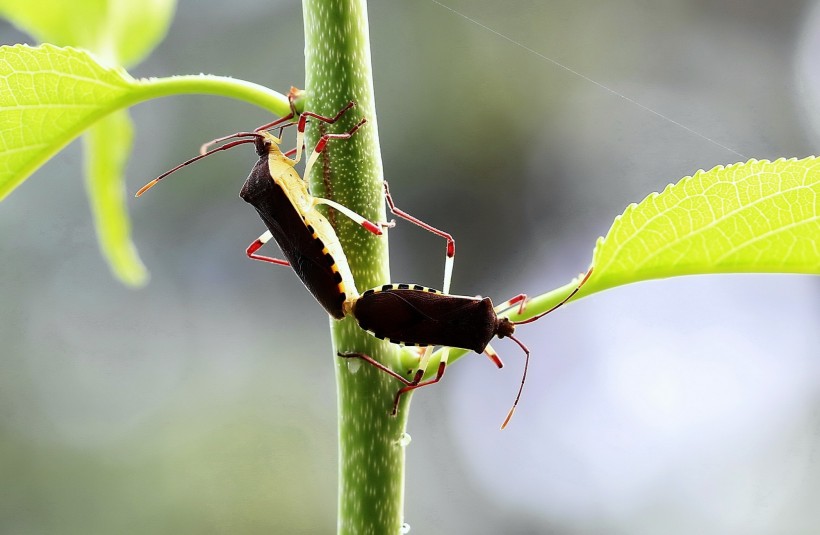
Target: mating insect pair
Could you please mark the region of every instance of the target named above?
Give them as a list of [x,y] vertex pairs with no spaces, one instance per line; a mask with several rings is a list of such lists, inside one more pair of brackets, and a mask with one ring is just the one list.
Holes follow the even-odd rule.
[[[519,313],[523,312],[528,296],[520,294],[496,307],[489,298],[450,295],[417,285],[393,284],[369,290],[348,305],[349,311],[361,328],[381,339],[405,345],[426,346],[413,379],[409,380],[369,356],[359,353],[338,353],[339,357],[360,358],[406,384],[395,395],[393,410],[395,415],[402,395],[415,389],[439,382],[443,376],[447,365],[449,348],[460,348],[487,354],[499,369],[504,365],[489,343],[495,337],[508,337],[519,345],[525,354],[525,363],[520,386],[512,406],[501,426],[503,430],[509,422],[518,404],[526,379],[530,353],[529,349],[513,335],[516,326],[536,321],[569,301],[581,288],[592,273],[591,268],[576,288],[560,302],[546,311],[522,321],[512,321],[505,317],[499,317],[498,313],[519,305]],[[435,376],[427,381],[423,380],[433,345],[444,347]]]
[[[385,198],[393,214],[446,239],[446,254],[443,292],[414,285],[387,285],[358,294],[349,266],[333,227],[315,206],[325,203],[377,236],[393,223],[374,223],[334,201],[311,196],[306,182],[316,161],[330,139],[348,139],[367,121],[363,119],[345,133],[322,135],[307,160],[303,180],[293,167],[301,160],[306,123],[310,118],[329,124],[337,122],[355,104],[351,101],[332,118],[306,111],[297,115],[294,104],[298,89],[290,93],[291,114],[249,132],[240,132],[202,145],[201,154],[173,168],[147,184],[136,193],[138,197],[171,173],[212,154],[243,144],[253,143],[259,157],[239,195],[255,208],[268,229],[246,249],[249,258],[279,265],[291,266],[311,293],[332,317],[340,319],[347,315],[353,316],[362,328],[381,338],[397,343],[429,347],[422,355],[414,378],[409,380],[368,356],[355,353],[339,354],[343,358],[359,357],[406,384],[397,393],[394,404],[394,414],[403,393],[440,381],[447,364],[446,350],[434,378],[422,382],[432,346],[458,347],[487,353],[499,368],[503,365],[488,343],[494,336],[509,337],[518,343],[527,355],[521,387],[504,425],[508,422],[519,400],[525,379],[529,356],[527,347],[512,336],[515,325],[532,321],[557,308],[572,297],[580,287],[552,309],[529,320],[515,323],[497,316],[497,312],[519,304],[522,310],[527,298],[522,294],[494,309],[489,299],[448,295],[455,252],[455,243],[451,235],[423,222],[396,207],[385,182]],[[285,153],[280,150],[282,130],[295,124],[297,128],[296,148]],[[286,260],[261,255],[256,252],[272,238],[276,240]],[[279,138],[268,131],[279,127]],[[207,150],[221,141],[224,145]]]
[[[328,124],[335,123],[356,104],[350,102],[333,117],[326,117],[307,111],[297,116],[294,103],[298,90],[292,89],[290,96],[292,110],[290,114],[249,132],[241,132],[217,139],[203,145],[199,155],[184,162],[149,182],[136,193],[137,198],[169,175],[180,169],[212,154],[244,144],[253,143],[259,158],[240,191],[240,196],[255,208],[268,230],[247,247],[246,253],[250,258],[279,265],[292,267],[309,291],[332,317],[339,319],[344,318],[343,304],[359,295],[339,240],[329,221],[315,207],[321,204],[328,205],[375,235],[381,235],[384,228],[391,227],[393,223],[374,223],[335,201],[312,196],[306,184],[313,167],[330,139],[349,139],[367,120],[363,118],[346,133],[322,135],[307,161],[303,179],[294,168],[301,158],[305,130],[309,117]],[[449,287],[456,244],[451,236],[419,220],[396,207],[385,182],[385,196],[392,213],[446,239],[445,287]],[[296,149],[284,153],[280,149],[282,132],[285,128],[297,125]],[[285,261],[257,253],[273,237],[286,257]],[[279,138],[268,131],[279,127]],[[224,145],[208,150],[212,145],[228,141]]]

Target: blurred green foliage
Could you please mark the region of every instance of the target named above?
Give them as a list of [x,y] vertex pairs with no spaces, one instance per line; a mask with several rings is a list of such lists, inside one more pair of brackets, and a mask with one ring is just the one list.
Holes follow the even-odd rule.
[[[315,332],[327,321],[291,273],[245,261],[244,246],[261,232],[259,220],[235,195],[254,158],[250,151],[223,156],[168,183],[154,202],[135,205],[136,233],[156,277],[138,294],[124,290],[100,265],[84,198],[78,193],[79,153],[70,147],[4,202],[0,214],[0,242],[4,251],[0,284],[0,470],[4,474],[0,523],[9,533],[332,532],[335,513],[335,444],[333,380],[329,362],[301,358],[325,350],[329,341]],[[478,358],[414,401],[406,516],[414,533],[585,532],[737,532],[810,532],[817,524],[815,497],[820,486],[817,425],[817,284],[805,278],[746,277],[663,285],[629,288],[599,317],[580,304],[528,333],[531,348],[538,350],[515,426],[500,437],[496,427],[521,376],[494,371]],[[666,122],[435,5],[372,3],[370,7],[376,91],[386,175],[401,206],[453,233],[460,240],[454,292],[504,298],[522,290],[539,294],[587,265],[590,245],[629,203],[694,170],[732,162],[736,156]],[[505,35],[746,154],[764,158],[815,153],[818,137],[804,121],[810,69],[800,71],[813,18],[806,2],[699,3],[619,1],[591,7],[574,1],[510,3],[464,0],[449,4]],[[134,75],[217,72],[285,89],[303,79],[300,10],[294,3],[183,1],[171,34]],[[694,410],[649,431],[617,410],[622,399],[599,389],[617,354],[653,356],[670,331],[683,332],[688,347],[715,347],[717,352],[686,355],[719,392],[731,392],[734,411]],[[130,191],[195,151],[204,140],[268,121],[256,108],[197,97],[164,101],[135,109],[137,158],[129,163]],[[391,234],[394,278],[435,286],[441,272],[439,241],[398,229]],[[758,386],[761,405],[746,404],[754,398],[753,367],[721,375],[720,361],[737,346],[745,359],[756,347],[768,348],[789,376],[770,389]],[[706,398],[710,383],[674,384],[683,364],[658,383],[638,366],[626,391],[635,403],[651,392]],[[0,26],[5,43],[27,39],[9,26]],[[718,331],[747,344],[715,344]],[[715,325],[705,325],[712,311],[724,311]],[[709,417],[710,427],[686,426]]]

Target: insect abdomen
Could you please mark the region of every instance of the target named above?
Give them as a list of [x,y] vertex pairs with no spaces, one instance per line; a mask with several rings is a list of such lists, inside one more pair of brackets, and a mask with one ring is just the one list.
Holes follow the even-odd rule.
[[[355,296],[355,287],[347,288],[345,279],[349,279],[352,287],[352,276],[344,277],[340,270],[349,270],[346,263],[339,265],[334,257],[333,252],[326,247],[321,237],[294,205],[281,186],[272,179],[269,173],[266,158],[262,157],[256,164],[240,193],[244,200],[254,206],[293,269],[314,297],[330,315],[337,319],[344,318],[343,306],[348,292]],[[311,214],[312,218],[323,217],[319,214]]]
[[375,336],[396,343],[411,345],[436,345],[462,348],[481,353],[495,334],[496,316],[490,298],[483,299],[448,295],[419,286],[394,284],[367,291],[354,303],[352,313],[362,329],[369,331]]

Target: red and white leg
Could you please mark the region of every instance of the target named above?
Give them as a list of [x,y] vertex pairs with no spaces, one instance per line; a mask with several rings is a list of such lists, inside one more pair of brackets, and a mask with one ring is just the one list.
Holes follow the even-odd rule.
[[[308,111],[303,112],[299,118],[297,132],[296,154],[295,161],[299,162],[301,158],[301,152],[304,146],[304,135],[308,118],[311,117],[327,124],[332,124],[339,120],[348,110],[355,106],[355,102],[351,101],[344,107],[333,117],[327,117]],[[317,146],[321,143],[321,139]],[[354,130],[358,128],[359,124]],[[307,178],[307,171],[305,174]]]
[[[332,139],[349,139],[361,126],[368,121],[364,118],[346,132],[337,134],[323,134],[317,143],[307,161],[303,177],[305,182],[309,182],[310,173],[317,160],[326,147],[328,141]],[[294,161],[298,162],[301,156],[299,148],[303,146],[303,139],[297,133],[297,153]]]
[[272,237],[271,231],[267,231],[261,235],[258,239],[253,242],[247,247],[246,252],[247,256],[252,259],[266,262],[286,267],[290,265],[288,261],[262,255],[256,254],[256,252],[264,246]]
[[407,393],[419,388],[437,383],[441,380],[445,372],[448,361],[450,347],[443,347],[441,357],[436,374],[433,378],[426,381],[421,381],[422,377],[424,376],[429,363],[429,357],[432,352],[433,347],[429,346],[421,358],[418,369],[414,378],[409,384],[398,391],[395,397],[392,412],[393,416],[397,414],[399,404],[402,396]]
[[403,376],[369,356],[361,353],[337,353],[338,356],[344,358],[359,358],[400,381],[405,385],[396,394],[392,410],[392,414],[396,416],[401,396],[413,390],[439,382],[443,376],[446,368],[449,356],[449,348],[444,348],[442,354],[435,377],[426,381],[421,381],[425,374],[433,347],[429,345],[421,355],[418,368],[412,380],[409,380]]
[[503,368],[504,364],[500,358],[497,352],[488,344],[485,348],[484,353],[499,369]]
[[518,305],[518,313],[519,315],[523,313],[526,307],[527,299],[527,295],[522,293],[515,296],[502,303],[495,307],[494,308],[494,312],[499,313],[505,311],[517,305]]
[[585,275],[579,284],[575,287],[573,291],[566,296],[563,300],[546,311],[528,319],[514,322],[515,325],[520,325],[534,322],[535,321],[561,307],[577,294],[588,280],[593,272],[592,266]]
[[328,199],[314,197],[313,199],[314,205],[325,204],[333,208],[341,213],[370,232],[378,236],[383,234],[382,229],[385,228],[390,228],[394,225],[390,223],[374,223],[368,220],[359,214],[336,202]]
[[446,253],[444,277],[442,292],[446,294],[450,291],[455,252],[455,242],[453,237],[448,233],[438,229],[424,222],[402,210],[396,206],[390,193],[387,181],[384,181],[385,198],[389,208],[393,214],[414,224],[434,234],[446,239]]

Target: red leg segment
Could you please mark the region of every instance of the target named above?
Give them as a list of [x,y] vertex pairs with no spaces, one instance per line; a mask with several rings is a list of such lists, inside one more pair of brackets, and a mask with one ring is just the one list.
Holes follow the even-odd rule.
[[412,382],[398,391],[395,397],[392,414],[396,415],[398,410],[398,406],[400,402],[401,396],[416,389],[439,382],[443,377],[446,367],[446,362],[440,362],[437,372],[435,377],[427,381],[419,382],[424,373],[424,370],[419,370]]
[[387,181],[384,181],[385,198],[389,208],[393,214],[414,224],[434,234],[446,239],[446,250],[445,273],[442,290],[444,294],[449,293],[455,252],[455,241],[451,234],[438,229],[424,222],[395,206]]
[[282,266],[291,266],[287,261],[271,257],[256,254],[256,252],[268,242],[272,237],[271,231],[267,231],[247,247],[246,252],[247,256],[252,259],[271,263]]
[[413,379],[409,380],[393,370],[384,365],[367,355],[360,353],[337,353],[338,356],[344,358],[359,358],[391,376],[402,382],[405,386],[398,391],[395,397],[391,414],[396,415],[398,410],[398,406],[402,396],[410,391],[439,382],[443,376],[447,365],[446,355],[439,364],[437,372],[435,377],[427,381],[422,381],[425,371],[424,367],[419,368],[416,372]]
[[484,354],[500,369],[504,366],[503,362],[500,358],[495,350],[488,344],[485,348]]
[[519,305],[518,314],[522,314],[526,308],[527,298],[527,294],[522,293],[515,296],[502,303],[494,308],[495,312],[499,313],[511,308],[517,304]]
[[[332,124],[339,120],[348,110],[355,106],[355,102],[351,101],[333,117],[327,117],[308,111],[303,112],[299,118],[297,130],[297,151],[295,161],[300,162],[306,124],[309,116],[327,124]],[[321,138],[317,144],[317,149],[314,150],[314,154],[323,150],[318,148],[323,143]],[[355,131],[362,123],[353,128],[351,133]],[[306,167],[305,178],[307,181],[307,169]],[[327,139],[324,139],[324,143],[326,143]],[[332,136],[334,134],[325,134]]]
[[340,204],[330,200],[316,197],[313,202],[316,204],[325,204],[333,208],[346,216],[356,223],[360,225],[368,231],[375,235],[379,236],[383,234],[382,228],[389,228],[392,226],[388,223],[383,223],[377,224],[372,222],[355,212]]
[[[309,158],[306,164],[303,177],[306,182],[309,182],[310,171],[321,153],[325,148],[329,139],[349,139],[361,126],[368,121],[364,118],[346,132],[337,134],[325,134],[321,136]],[[300,133],[297,138],[297,150],[302,146],[303,140]],[[300,156],[300,151],[297,151],[295,161],[299,162]]]
[[[400,381],[406,385],[411,385],[416,383],[412,382],[388,367],[380,363],[368,355],[361,353],[344,353],[338,352],[337,355],[342,358],[359,358]],[[419,371],[423,374],[422,370]]]
[[574,297],[592,275],[593,269],[591,267],[582,280],[575,289],[560,302],[548,310],[544,312],[526,320],[518,321],[514,322],[515,325],[520,325],[534,322],[535,321],[559,308],[569,301],[573,297]]
[[[268,130],[284,122],[293,120],[298,114],[295,105],[295,101],[303,92],[295,87],[291,87],[288,97],[289,105],[291,111],[289,114],[271,122],[263,125],[255,129],[255,132],[259,132],[264,130]],[[297,123],[292,123],[281,128],[283,128]],[[280,131],[280,138],[281,136],[281,129]]]

